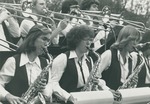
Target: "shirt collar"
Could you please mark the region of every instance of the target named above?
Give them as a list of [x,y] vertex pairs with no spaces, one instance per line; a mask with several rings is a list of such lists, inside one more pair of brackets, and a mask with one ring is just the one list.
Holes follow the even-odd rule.
[[39,57],[38,57],[32,62],[30,61],[26,53],[22,53],[21,55],[20,62],[20,67],[27,64],[28,63],[35,63],[40,67],[41,66],[40,63]]
[[[77,55],[75,51],[70,51],[69,59],[75,58],[78,59]],[[88,61],[88,59],[87,56],[86,58],[87,54],[84,54],[83,59],[87,59]]]

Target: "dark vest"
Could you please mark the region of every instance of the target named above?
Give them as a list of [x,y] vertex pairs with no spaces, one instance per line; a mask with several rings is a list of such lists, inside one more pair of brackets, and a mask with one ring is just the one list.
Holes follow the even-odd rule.
[[146,68],[145,64],[144,64],[141,70],[138,75],[138,83],[137,87],[150,87],[150,82],[149,84],[145,84],[146,72]]
[[[67,57],[67,65],[63,74],[60,81],[59,82],[61,87],[68,92],[74,92],[81,91],[77,88],[78,80],[78,76],[76,67],[74,59],[68,59],[70,54],[70,52],[67,52],[65,53]],[[89,68],[89,72],[92,68],[91,61],[90,62],[88,61],[87,60],[87,64]],[[89,58],[88,56],[89,60],[91,60],[90,57]]]
[[[120,63],[117,56],[117,50],[116,49],[112,49],[111,51],[112,55],[111,64],[109,68],[105,71],[102,72],[102,80],[103,78],[106,82],[106,85],[110,88],[114,90],[117,90],[119,86],[123,85],[122,84],[120,80],[121,78],[121,70]],[[132,67],[132,62],[130,58],[129,59],[129,75],[131,73]]]
[[[22,55],[18,54],[20,55],[16,55],[14,56],[16,64],[16,69],[15,74],[12,80],[6,85],[5,89],[12,94],[16,96],[22,97],[20,96],[27,91],[28,87],[29,87],[28,82],[27,74],[25,65],[20,67],[19,68],[20,60],[20,56]],[[42,69],[45,67],[46,67],[47,64],[46,59],[42,58],[40,58],[40,61]]]

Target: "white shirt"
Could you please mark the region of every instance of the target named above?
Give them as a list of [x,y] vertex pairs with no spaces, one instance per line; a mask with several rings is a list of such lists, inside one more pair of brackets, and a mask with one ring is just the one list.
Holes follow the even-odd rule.
[[[34,22],[30,20],[25,19],[21,22],[20,29],[20,34],[21,36],[26,37],[29,31],[35,24]],[[38,21],[38,17],[33,15],[29,15],[34,19],[32,20]]]
[[[101,73],[105,70],[107,70],[111,64],[112,56],[111,51],[110,50],[106,50],[101,56],[101,62],[99,66],[99,76],[102,77]],[[127,64],[128,61],[125,62],[127,63],[124,63],[124,65],[121,65],[122,61],[123,63],[122,57],[120,57],[120,60],[121,64],[120,62],[121,72],[121,77],[120,81],[123,83],[126,79],[127,76],[129,72],[128,67],[128,62]],[[135,52],[131,53],[130,55],[128,54],[126,58],[128,60],[129,56],[131,58],[132,62],[132,71],[135,67],[137,62],[137,53]],[[117,56],[119,60],[119,56],[121,56],[119,51],[117,51]]]
[[[67,65],[67,58],[66,54],[63,53],[59,55],[54,59],[52,69],[52,74],[53,90],[54,92],[58,92],[60,96],[62,96],[65,101],[67,101],[67,100],[70,96],[70,94],[60,87],[59,82],[64,72]],[[70,51],[70,54],[69,59],[73,59],[72,58],[75,60],[75,64],[77,69],[78,77],[78,84],[77,86],[78,88],[84,86],[82,75],[80,69],[78,62],[78,58],[76,52],[74,51]],[[90,73],[89,72],[88,65],[87,67],[86,60],[87,58],[85,54],[82,59],[82,66],[85,79],[85,81],[86,83]],[[100,80],[100,84],[99,85],[103,86],[103,88],[108,90],[108,86],[107,88],[105,82],[106,81]],[[92,61],[92,65],[93,67],[93,63]]]
[[128,59],[131,58],[128,52],[127,56],[125,57],[126,61],[125,64],[123,60],[123,59],[120,53],[120,51],[118,51],[117,56],[118,56],[118,60],[120,64],[121,70],[121,82],[125,82],[126,79],[129,73],[129,63]]
[[96,51],[97,50],[105,44],[101,44],[100,40],[103,39],[105,40],[103,41],[106,41],[109,33],[109,31],[100,30],[96,36],[95,37],[93,41],[94,45],[94,50]]
[[145,65],[146,67],[146,75],[145,82],[146,84],[150,84],[150,70],[148,66],[147,65],[148,63],[149,67],[150,65],[149,66],[150,61],[150,57],[144,59],[146,59],[145,62],[146,60],[147,61],[147,64],[146,64],[146,62],[145,63],[146,65]]
[[[6,62],[0,71],[0,100],[4,100],[6,95],[9,93],[9,92],[4,89],[5,84],[9,83],[13,77],[15,73],[16,66],[14,65],[16,65],[14,57],[9,57],[11,58],[8,58]],[[41,71],[41,66],[40,61],[38,57],[32,62],[29,61],[27,54],[22,53],[21,55],[20,64],[19,66],[21,66],[25,65],[27,73],[29,85],[30,85],[34,82],[37,77],[41,72],[42,70]],[[49,75],[49,81],[47,85],[46,86],[45,91],[44,89],[43,94],[49,96],[47,97],[51,97],[52,91],[52,84],[49,82],[51,82],[50,78],[51,76],[51,72]],[[31,70],[32,68],[32,72]]]
[[[60,88],[59,84],[59,80],[60,80],[65,70],[67,63],[67,58],[66,54],[63,53],[59,55],[54,59],[52,69],[52,80],[54,84],[53,89],[54,87],[54,91],[58,92],[61,96],[63,96],[66,101],[68,98],[69,98],[70,94],[61,88]],[[74,58],[76,67],[77,68],[78,78],[78,85],[76,86],[80,87],[84,85],[82,76],[79,65],[78,64],[78,59],[76,54],[75,51],[70,51],[70,54],[69,59],[70,59]],[[82,66],[85,79],[87,82],[87,79],[89,75],[89,70],[85,60],[86,58],[86,56],[84,56],[82,60]]]

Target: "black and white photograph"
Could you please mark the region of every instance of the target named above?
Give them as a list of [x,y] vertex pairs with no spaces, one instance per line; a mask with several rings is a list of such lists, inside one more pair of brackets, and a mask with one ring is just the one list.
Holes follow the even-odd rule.
[[150,0],[0,0],[0,104],[150,104]]

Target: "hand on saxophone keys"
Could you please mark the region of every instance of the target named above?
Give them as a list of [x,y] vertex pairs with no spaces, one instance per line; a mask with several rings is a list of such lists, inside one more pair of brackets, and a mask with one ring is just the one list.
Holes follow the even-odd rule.
[[8,93],[5,98],[10,104],[27,104],[27,102],[23,99],[19,97],[13,95],[9,93]]
[[45,89],[47,82],[46,84],[47,80],[45,79],[41,79],[40,81],[36,83],[37,87],[38,89],[39,87],[39,92],[41,92]]
[[111,89],[108,91],[111,91],[114,97],[114,101],[116,102],[120,102],[122,100],[122,96],[120,92],[118,91],[116,91]]
[[95,77],[94,76],[93,81],[95,84],[96,86],[97,84],[98,89],[101,90],[109,90],[110,88],[106,86],[106,82],[104,80],[97,77]]

